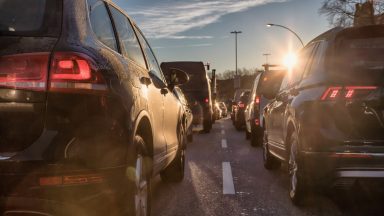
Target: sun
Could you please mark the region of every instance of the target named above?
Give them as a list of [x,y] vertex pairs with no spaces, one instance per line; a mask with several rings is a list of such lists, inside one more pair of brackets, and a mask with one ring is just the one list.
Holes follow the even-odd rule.
[[286,68],[290,70],[291,69],[295,66],[297,62],[297,58],[296,54],[292,53],[288,53],[284,58],[283,63]]

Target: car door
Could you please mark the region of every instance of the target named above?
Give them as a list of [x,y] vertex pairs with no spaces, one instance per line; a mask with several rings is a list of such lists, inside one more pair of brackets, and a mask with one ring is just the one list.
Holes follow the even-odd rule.
[[161,77],[153,76],[156,73],[148,73],[150,61],[146,62],[145,58],[137,37],[130,21],[125,15],[113,6],[109,6],[118,36],[120,41],[122,52],[128,63],[127,67],[136,69],[134,70],[139,73],[140,83],[141,98],[136,98],[135,103],[142,103],[147,104],[147,110],[150,116],[153,130],[154,158],[154,164],[156,165],[161,164],[166,153],[166,143],[163,131],[163,119],[164,121],[163,110],[164,102],[161,90],[165,85]]
[[[135,29],[140,42],[147,59],[151,76],[154,81],[155,85],[159,88],[161,93],[161,97],[163,101],[163,109],[162,107],[163,115],[163,121],[162,128],[164,135],[166,146],[167,155],[169,155],[176,152],[178,143],[177,134],[177,129],[179,118],[179,112],[181,108],[181,105],[178,100],[175,96],[170,89],[168,89],[165,77],[151,48],[147,41],[139,29],[135,25]],[[154,108],[159,110],[159,107]]]

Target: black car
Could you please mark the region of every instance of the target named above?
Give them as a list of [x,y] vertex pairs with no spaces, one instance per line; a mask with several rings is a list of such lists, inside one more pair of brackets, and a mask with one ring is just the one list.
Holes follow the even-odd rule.
[[233,100],[231,102],[231,106],[227,106],[230,107],[231,107],[231,119],[234,126],[235,122],[235,114],[238,107],[237,108],[238,104],[239,100],[240,102],[240,97],[242,94],[242,93],[246,91],[251,91],[248,89],[236,89],[235,91]]
[[244,113],[246,108],[246,105],[249,99],[250,93],[250,91],[244,91],[240,96],[240,98],[235,107],[233,113],[234,111],[234,120],[233,122],[236,129],[240,131],[241,130],[245,127],[245,117]]
[[150,46],[134,22],[123,12],[109,1],[95,0],[56,0],[42,1],[2,0],[0,11],[0,171],[1,214],[8,215],[111,215],[124,212],[130,215],[150,215],[150,186],[152,176],[160,173],[164,181],[181,181],[184,175],[185,133],[182,107],[172,92],[172,87],[187,81],[187,74],[175,69],[171,72],[176,79],[167,84]]
[[278,88],[281,84],[282,79],[285,71],[272,70],[274,71],[264,71],[259,73],[256,77],[253,86],[251,94],[250,92],[249,100],[247,103],[246,108],[244,113],[245,117],[245,129],[246,139],[250,139],[252,146],[261,146],[263,141],[263,132],[265,127],[263,119],[263,110],[266,105],[270,102],[271,96],[268,95],[263,91],[274,86]]
[[299,54],[299,62],[296,68],[286,74],[276,98],[267,105],[264,111],[266,126],[264,137],[264,166],[268,169],[278,168],[282,160],[288,163],[290,178],[290,190],[289,194],[292,201],[297,204],[305,197],[305,193],[313,186],[326,186],[341,183],[351,183],[367,180],[384,180],[384,91],[383,87],[384,79],[384,26],[374,25],[370,26],[346,28],[335,28],[319,36],[309,43]]
[[189,76],[189,82],[184,85],[180,87],[189,100],[189,103],[193,106],[192,109],[194,117],[194,124],[203,125],[203,131],[208,133],[211,130],[213,122],[213,103],[211,93],[211,88],[209,79],[203,63],[203,62],[180,61],[178,62],[162,62],[161,66],[166,76],[169,76],[169,71],[173,68],[177,68],[182,70],[186,72]]

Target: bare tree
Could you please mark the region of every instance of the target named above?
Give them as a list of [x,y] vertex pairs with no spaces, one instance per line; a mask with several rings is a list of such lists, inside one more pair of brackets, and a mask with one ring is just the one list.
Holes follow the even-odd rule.
[[324,0],[320,9],[319,8],[319,13],[328,17],[328,22],[329,20],[330,25],[335,26],[344,26],[342,27],[352,26],[354,22],[356,8],[356,4],[362,4],[366,2],[372,2],[373,4],[374,14],[378,15],[384,12],[384,0]]

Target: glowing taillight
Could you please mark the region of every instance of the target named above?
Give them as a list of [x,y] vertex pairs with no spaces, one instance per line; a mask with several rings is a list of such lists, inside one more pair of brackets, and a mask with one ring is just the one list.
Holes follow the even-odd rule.
[[241,102],[239,102],[238,107],[243,108],[245,107],[245,104]]
[[49,59],[50,53],[43,52],[41,53],[30,53],[18,54],[12,55],[0,56],[0,86],[17,89],[26,89],[40,91],[45,91],[46,89]]
[[368,93],[378,88],[375,86],[347,86],[345,87],[329,87],[324,93],[321,98],[321,100],[327,100],[346,99],[353,99],[356,95],[361,94]]
[[94,67],[95,64],[91,58],[83,54],[72,52],[55,52],[51,64],[49,84],[49,90],[54,91],[69,91],[98,92],[102,92],[107,90],[107,86],[103,78]]
[[255,97],[255,102],[256,104],[260,104],[260,97],[258,96]]
[[205,98],[204,102],[207,103],[209,103],[209,98]]

